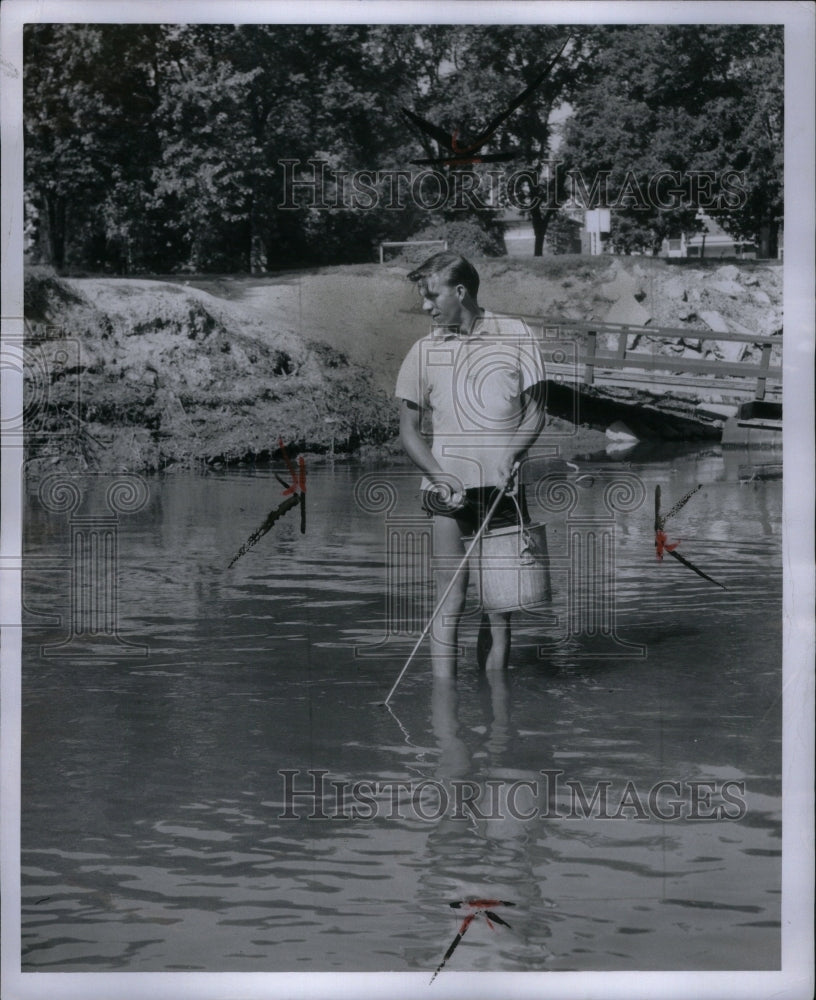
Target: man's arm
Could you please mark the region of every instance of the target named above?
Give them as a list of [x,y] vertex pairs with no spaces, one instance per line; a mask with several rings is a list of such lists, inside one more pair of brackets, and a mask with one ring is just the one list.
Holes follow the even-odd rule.
[[421,432],[421,410],[416,403],[403,399],[401,403],[400,420],[400,438],[403,448],[414,463],[436,487],[443,487],[440,496],[447,502],[459,500],[462,487],[456,478],[444,473]]
[[511,441],[508,451],[499,464],[498,470],[501,483],[506,482],[510,475],[513,465],[538,438],[546,423],[545,396],[545,385],[542,381],[523,392],[521,398],[523,413],[522,420]]
[[400,438],[403,448],[414,463],[429,479],[433,480],[442,474],[442,470],[427,443],[421,432],[421,411],[416,403],[403,399],[401,403],[400,418]]

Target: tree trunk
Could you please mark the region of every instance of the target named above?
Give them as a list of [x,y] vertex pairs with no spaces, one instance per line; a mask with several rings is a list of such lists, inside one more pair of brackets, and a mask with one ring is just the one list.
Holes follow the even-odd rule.
[[759,258],[776,258],[778,253],[778,223],[771,221],[762,225],[759,230],[758,251]]
[[267,270],[267,258],[265,246],[262,237],[255,227],[255,219],[251,220],[251,233],[250,240],[251,248],[250,271],[252,274],[265,273]]
[[45,239],[40,243],[45,247],[48,258],[47,263],[51,264],[58,271],[63,268],[65,256],[65,199],[59,195],[47,194],[44,199],[45,207],[44,219],[46,232]]
[[549,224],[557,209],[550,208],[543,211],[540,205],[534,205],[531,209],[531,219],[533,227],[534,237],[534,256],[539,257],[543,255],[543,248],[546,235]]
[[267,257],[266,250],[258,220],[257,206],[258,202],[256,183],[253,183],[253,195],[249,213],[250,247],[250,274],[265,273],[267,270]]

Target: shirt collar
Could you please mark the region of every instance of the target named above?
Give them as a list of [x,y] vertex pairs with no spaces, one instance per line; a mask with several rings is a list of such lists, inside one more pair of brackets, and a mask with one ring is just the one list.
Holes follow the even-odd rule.
[[486,331],[486,321],[492,318],[492,314],[485,310],[483,310],[482,314],[476,318],[469,333],[465,333],[461,332],[460,328],[446,327],[434,327],[431,332],[432,339],[442,341],[453,339],[458,339],[464,341],[477,339],[483,336]]

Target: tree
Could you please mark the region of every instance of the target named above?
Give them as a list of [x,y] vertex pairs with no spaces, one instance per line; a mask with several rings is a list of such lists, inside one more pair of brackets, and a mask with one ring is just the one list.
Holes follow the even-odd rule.
[[729,70],[734,89],[732,93],[722,95],[707,109],[697,162],[700,169],[713,169],[721,174],[729,169],[741,172],[746,180],[744,202],[711,213],[727,232],[746,240],[757,239],[760,257],[775,257],[777,253],[779,229],[783,221],[784,127],[784,59],[782,26],[764,25],[753,29],[734,46]]
[[[575,186],[586,201],[595,179],[604,178],[614,207],[611,243],[618,251],[654,250],[667,235],[694,231],[703,189],[668,207],[658,205],[648,183],[657,174],[744,171],[744,194],[708,209],[726,228],[744,238],[760,233],[765,251],[772,254],[782,210],[782,155],[781,28],[770,26],[646,26],[600,27],[422,25],[90,25],[27,25],[25,84],[26,175],[29,222],[43,256],[58,265],[123,270],[262,270],[265,266],[370,259],[376,243],[465,219],[485,232],[485,246],[501,235],[501,206],[444,205],[435,212],[419,205],[350,207],[342,200],[343,171],[406,170],[420,148],[428,158],[437,154],[434,142],[404,121],[399,108],[411,107],[466,143],[530,83],[569,37],[547,80],[501,124],[484,149],[517,153],[505,167],[475,165],[475,173],[525,171],[518,194],[526,191],[539,255],[551,220]],[[337,207],[315,206],[303,192],[293,208],[280,207],[285,160],[305,165],[311,158],[328,164],[327,194]],[[564,163],[552,165],[553,113],[566,105],[573,109],[558,156]]]
[[[431,225],[449,224],[467,214],[449,206],[436,213],[408,201],[398,211],[382,203],[363,210],[345,205],[339,195],[343,170],[405,170],[417,152],[417,135],[399,114],[408,105],[449,128],[479,129],[534,77],[565,35],[563,29],[542,26],[508,27],[368,25],[91,25],[34,25],[26,29],[26,174],[32,227],[38,228],[42,255],[57,265],[121,270],[261,270],[267,265],[369,259],[376,241],[403,237]],[[550,114],[572,77],[562,68],[500,127],[490,147],[520,151],[512,170],[547,154]],[[326,195],[338,194],[337,208],[315,207],[303,196],[294,211],[280,206],[284,162],[324,161],[330,169]],[[501,228],[496,208],[469,211],[469,222],[479,226],[492,246]],[[542,240],[545,225],[537,208],[532,214]]]
[[[421,28],[420,35],[425,41],[420,51],[433,51],[438,62],[435,71],[428,69],[412,105],[423,117],[451,132],[458,129],[460,142],[466,143],[518,96],[533,81],[569,38],[569,42],[545,81],[501,125],[484,151],[517,151],[517,156],[506,168],[507,175],[523,169],[529,172],[529,180],[522,187],[535,233],[534,255],[542,255],[547,226],[558,208],[542,189],[542,166],[550,157],[552,111],[568,100],[581,77],[582,56],[581,39],[586,29],[536,25],[486,27],[464,26],[451,28],[442,36],[437,28]],[[425,135],[419,136],[426,157],[433,157],[437,151]],[[493,220],[482,210],[477,218],[489,229]]]
[[548,226],[546,236],[546,242],[552,253],[558,254],[581,253],[580,225],[562,210],[554,212]]
[[[501,225],[497,209],[446,205],[434,213],[420,206],[351,208],[339,197],[343,171],[405,169],[419,148],[433,157],[436,145],[402,120],[400,107],[408,106],[466,142],[527,86],[568,37],[567,29],[553,26],[99,25],[33,25],[26,29],[26,167],[31,220],[39,219],[40,243],[56,266],[114,267],[120,270],[178,269],[258,270],[272,264],[366,259],[377,241],[468,218],[493,240]],[[672,26],[575,29],[547,80],[497,128],[485,149],[517,153],[505,172],[525,169],[537,254],[565,193],[564,172],[548,178],[553,112],[567,101],[573,108],[562,157],[584,177],[606,171],[612,196],[619,198],[611,240],[622,251],[655,247],[673,228],[692,229],[699,198],[669,210],[641,204],[635,192],[658,171],[745,170],[751,181],[743,205],[722,207],[723,224],[740,233],[765,227],[770,244],[781,213],[781,142],[780,43],[777,29]],[[339,193],[336,208],[314,207],[302,196],[294,211],[280,206],[283,161],[303,163],[320,159],[333,171],[326,194]]]
[[157,26],[43,24],[26,26],[24,36],[25,55],[24,104],[26,184],[41,223],[40,242],[43,255],[59,268],[69,261],[84,264],[123,255],[134,241],[152,242],[151,220],[144,210],[149,188],[149,167],[158,150],[153,118],[158,98],[158,83],[151,59],[161,29]]
[[[725,226],[743,235],[755,235],[760,220],[771,228],[781,215],[781,29],[771,25],[597,27],[586,39],[588,71],[584,86],[573,96],[574,113],[567,126],[561,151],[565,169],[582,179],[578,189],[589,192],[595,179],[605,179],[607,202],[613,205],[612,245],[620,251],[658,250],[664,238],[682,231],[690,233],[698,229],[697,210],[720,216]],[[726,172],[745,171],[746,197],[741,205],[734,196],[709,197],[725,179]],[[672,187],[681,189],[682,195],[671,196]],[[663,177],[662,189],[654,180]]]
[[356,26],[187,25],[164,28],[159,57],[164,85],[156,117],[161,153],[153,168],[154,204],[185,247],[183,266],[194,269],[263,270],[268,264],[317,263],[370,259],[373,239],[388,235],[384,214],[393,223],[395,213],[313,208],[302,202],[295,211],[281,209],[284,161],[320,160],[328,165],[327,200],[333,201],[332,171],[370,167],[398,148],[402,125],[383,97],[399,83],[384,29]]

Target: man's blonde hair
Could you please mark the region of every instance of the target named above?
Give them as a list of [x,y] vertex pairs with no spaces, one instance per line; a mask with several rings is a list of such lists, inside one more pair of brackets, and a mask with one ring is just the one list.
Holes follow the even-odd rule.
[[409,280],[415,283],[425,282],[432,276],[436,276],[445,284],[449,286],[462,285],[475,301],[477,297],[480,281],[478,273],[471,263],[461,255],[451,251],[440,251],[429,258],[407,276]]

